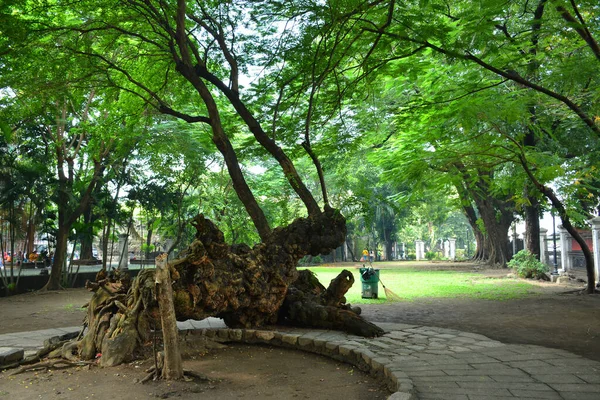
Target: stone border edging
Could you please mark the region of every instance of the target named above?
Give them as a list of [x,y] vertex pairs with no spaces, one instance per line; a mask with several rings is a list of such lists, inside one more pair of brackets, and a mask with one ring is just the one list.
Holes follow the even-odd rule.
[[372,340],[348,335],[338,331],[321,331],[309,330],[303,331],[293,328],[288,332],[276,330],[244,329],[214,328],[184,330],[188,334],[204,336],[209,339],[222,342],[233,342],[251,344],[263,344],[298,350],[321,355],[350,364],[365,372],[383,379],[389,390],[393,392],[387,400],[416,400],[413,383],[407,374],[397,367],[393,367],[391,360],[368,349],[362,342]]

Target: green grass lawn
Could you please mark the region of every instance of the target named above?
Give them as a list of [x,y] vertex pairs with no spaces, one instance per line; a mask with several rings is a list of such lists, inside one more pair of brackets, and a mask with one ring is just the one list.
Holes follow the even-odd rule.
[[[471,298],[495,300],[503,300],[521,298],[536,294],[535,287],[527,281],[503,278],[491,278],[475,273],[452,271],[436,271],[412,269],[386,269],[380,270],[380,282],[378,286],[378,299],[361,299],[362,286],[359,269],[350,269],[354,276],[355,283],[346,295],[347,302],[352,304],[363,303],[386,303],[385,292],[381,282],[390,290],[401,297],[403,301],[412,301],[425,298]],[[316,274],[320,282],[325,286],[341,272],[342,268],[328,267],[310,267],[309,269]]]

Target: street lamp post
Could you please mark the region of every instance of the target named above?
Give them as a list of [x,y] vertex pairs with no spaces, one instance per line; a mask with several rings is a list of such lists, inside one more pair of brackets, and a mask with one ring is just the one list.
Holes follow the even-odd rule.
[[554,271],[550,274],[555,275],[559,275],[557,265],[557,253],[556,234],[555,217],[554,212],[555,211],[551,210],[552,219],[553,223],[553,259]]

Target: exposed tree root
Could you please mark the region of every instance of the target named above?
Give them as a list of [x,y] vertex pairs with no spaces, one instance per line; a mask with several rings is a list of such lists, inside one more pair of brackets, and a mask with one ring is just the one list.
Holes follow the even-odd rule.
[[[279,323],[341,330],[368,337],[381,335],[384,331],[360,317],[360,309],[346,304],[345,294],[355,281],[350,271],[343,271],[326,289],[309,273],[299,273],[296,268],[298,261],[305,255],[325,254],[343,243],[345,238],[345,218],[337,211],[327,207],[323,214],[298,219],[287,227],[274,229],[270,236],[252,248],[245,245],[230,246],[225,243],[223,234],[212,222],[200,215],[195,218],[196,238],[178,260],[167,264],[173,283],[173,304],[177,320],[201,320],[211,316],[221,317],[230,328],[254,328]],[[115,270],[98,275],[98,282],[87,282],[86,287],[94,293],[88,305],[85,323],[88,327],[81,340],[60,349],[62,358],[71,359],[76,351],[82,360],[98,359],[101,366],[111,366],[131,361],[150,339],[152,328],[160,325],[154,269],[145,269],[133,280]]]
[[11,376],[27,372],[34,371],[42,369],[62,369],[77,366],[82,366],[95,364],[93,362],[83,361],[71,361],[63,359],[52,359],[54,360],[49,360],[30,365],[23,366],[12,372],[7,376]]

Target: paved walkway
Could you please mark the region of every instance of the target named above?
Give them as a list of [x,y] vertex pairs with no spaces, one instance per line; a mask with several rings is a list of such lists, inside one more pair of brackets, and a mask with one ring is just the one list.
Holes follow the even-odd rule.
[[[203,321],[187,321],[179,324],[180,329],[194,335],[203,335],[226,341],[235,341],[249,343],[261,343],[294,348],[317,353],[348,362],[383,377],[393,393],[389,400],[437,400],[546,399],[600,400],[600,363],[564,351],[537,346],[504,344],[481,335],[448,329],[401,324],[377,323],[389,333],[379,338],[367,339],[339,332],[289,328],[279,328],[275,330],[242,330],[225,328],[221,320],[210,318]],[[79,327],[56,329],[0,335],[0,357],[15,348],[32,351],[40,347],[44,340],[52,336],[71,334],[78,331]]]

